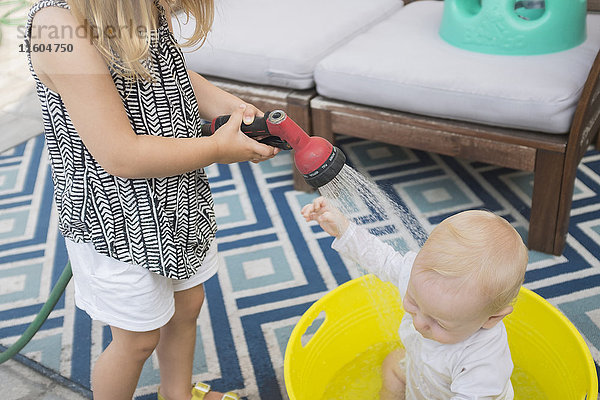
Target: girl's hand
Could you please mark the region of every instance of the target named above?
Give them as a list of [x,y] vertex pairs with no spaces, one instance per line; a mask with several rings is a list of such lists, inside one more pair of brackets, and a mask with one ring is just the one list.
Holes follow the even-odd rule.
[[248,103],[245,103],[246,107],[243,112],[243,122],[245,125],[249,125],[254,121],[255,117],[263,117],[264,113],[258,109],[253,105]]
[[332,236],[339,237],[345,232],[349,224],[349,220],[336,208],[330,205],[328,201],[323,197],[319,197],[310,204],[304,206],[301,212],[307,222],[313,220],[318,222],[322,229]]
[[[246,103],[246,108],[243,115],[243,124],[250,125],[254,121],[255,117],[260,117],[260,118],[264,117],[264,113],[258,109],[252,104]],[[269,135],[265,135],[263,136],[257,136],[253,138],[253,139],[258,141]],[[274,148],[274,154],[277,154],[282,150],[279,148]]]
[[260,116],[261,112],[253,106],[245,104],[240,104],[239,108],[233,111],[227,123],[218,129],[212,136],[216,144],[216,162],[221,163],[233,163],[243,161],[250,161],[257,163],[272,158],[278,153],[280,149],[260,143],[241,132],[240,128],[243,118],[249,118],[251,123],[256,115]]

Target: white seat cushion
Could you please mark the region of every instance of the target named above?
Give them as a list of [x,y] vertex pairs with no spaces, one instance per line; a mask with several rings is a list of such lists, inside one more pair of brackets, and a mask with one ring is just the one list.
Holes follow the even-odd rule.
[[419,1],[408,5],[338,49],[318,64],[314,75],[318,93],[326,97],[413,113],[551,133],[564,133],[569,131],[577,102],[600,45],[600,15],[588,15],[587,25],[588,37],[580,46],[562,52],[533,56],[504,56],[483,54],[459,49],[445,42],[438,34],[444,3],[435,1]]
[[[266,84],[301,89],[314,87],[314,68],[321,59],[343,43],[403,6],[401,0],[261,0],[255,0],[249,3],[237,0],[216,0],[215,5],[215,21],[206,43],[199,49],[189,53],[189,49],[183,48],[188,68],[205,74],[259,84]],[[175,37],[180,41],[181,35],[190,37],[196,22],[190,18],[190,23],[180,26],[174,18],[173,25]],[[185,22],[184,14],[180,21]]]

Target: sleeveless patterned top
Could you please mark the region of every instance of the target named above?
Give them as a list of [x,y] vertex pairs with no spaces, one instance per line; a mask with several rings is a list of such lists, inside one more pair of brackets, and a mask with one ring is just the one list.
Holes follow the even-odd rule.
[[[91,242],[98,252],[121,261],[140,265],[155,273],[171,278],[185,279],[197,272],[215,236],[216,226],[213,201],[205,173],[202,169],[171,177],[144,179],[125,179],[108,174],[96,161],[82,142],[59,95],[41,82],[31,65],[31,55],[28,51],[27,58],[42,108],[45,136],[51,165],[55,199],[59,216],[59,228],[64,237],[77,242]],[[157,0],[153,0],[159,12],[159,26],[153,37],[150,52],[152,62],[151,71],[156,78],[156,82],[137,81],[133,83],[119,76],[111,68],[111,75],[122,101],[132,128],[139,135],[146,134],[180,138],[201,136],[201,120],[196,99],[185,65],[183,54],[169,28],[164,9]],[[53,6],[70,9],[65,0],[46,0],[37,2],[30,10],[26,27],[25,43],[28,49],[30,44],[32,20],[36,12],[45,7]]]

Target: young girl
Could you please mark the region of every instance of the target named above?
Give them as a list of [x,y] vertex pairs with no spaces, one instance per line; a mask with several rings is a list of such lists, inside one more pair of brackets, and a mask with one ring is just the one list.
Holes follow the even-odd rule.
[[[47,144],[51,163],[60,230],[65,237],[73,271],[76,304],[92,317],[110,325],[113,340],[96,362],[91,376],[94,399],[132,399],[145,360],[156,348],[161,374],[160,399],[189,400],[197,319],[204,297],[203,283],[218,270],[215,239],[216,228],[212,197],[203,168],[213,163],[258,162],[274,157],[276,149],[250,139],[239,130],[241,122],[249,123],[263,112],[214,86],[196,73],[186,70],[183,55],[171,32],[170,8],[176,7],[195,17],[198,22],[194,33],[187,44],[194,45],[204,39],[212,24],[213,0],[182,0],[171,4],[164,0],[48,0],[35,3],[30,12],[27,27],[28,58],[42,108]],[[201,118],[209,119],[231,113],[230,121],[210,137],[201,137]],[[239,398],[235,393],[219,394],[200,382],[193,389],[193,399]]]

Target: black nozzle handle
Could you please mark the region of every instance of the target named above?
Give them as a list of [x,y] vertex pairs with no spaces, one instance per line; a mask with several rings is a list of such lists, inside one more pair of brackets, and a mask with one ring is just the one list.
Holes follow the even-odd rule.
[[[266,122],[266,116],[264,117],[255,117],[253,122],[249,124],[242,123],[240,128],[243,133],[252,138],[261,136],[270,135]],[[231,115],[224,115],[218,117],[209,124],[203,125],[201,129],[203,136],[209,136],[211,135],[228,121]]]
[[[284,150],[292,150],[291,146],[284,140],[283,140],[278,136],[271,135],[268,129],[267,122],[270,113],[268,112],[262,117],[255,117],[254,121],[249,125],[242,123],[240,129],[244,133],[249,137],[254,139],[261,143],[280,148]],[[216,118],[210,123],[205,124],[201,126],[202,136],[210,136],[230,119],[230,115],[224,115]]]

